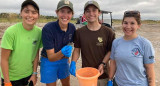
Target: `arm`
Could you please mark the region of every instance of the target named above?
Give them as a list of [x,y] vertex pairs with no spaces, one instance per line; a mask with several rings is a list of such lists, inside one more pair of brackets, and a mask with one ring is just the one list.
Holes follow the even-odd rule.
[[1,48],[1,65],[2,71],[4,78],[4,82],[6,83],[10,83],[9,76],[9,58],[11,51],[11,50]]
[[34,60],[33,65],[33,72],[37,72],[37,70],[39,59],[39,51],[38,49],[37,54]]
[[154,64],[153,63],[151,64],[145,64],[146,71],[148,80],[149,86],[155,86],[155,77]]
[[111,59],[110,61],[109,72],[109,80],[112,80],[115,74],[116,70],[116,61]]
[[43,48],[46,49],[46,52],[49,60],[52,61],[56,61],[62,59],[63,55],[64,56],[61,52],[62,51],[58,51],[57,53],[55,53],[54,44],[55,42],[51,39],[55,39],[55,35],[54,37],[53,34],[50,28],[51,27],[45,26],[44,26],[42,30],[42,38]]
[[[39,50],[38,50],[35,58],[33,64],[33,72],[37,73],[37,69],[39,60]],[[37,80],[37,74],[32,74],[31,78],[27,81],[33,81],[34,85],[36,84]]]
[[76,76],[76,63],[80,55],[80,48],[74,48],[74,50],[72,56],[72,61],[71,62],[69,72],[70,70],[71,75]]
[[67,58],[67,59],[71,56],[72,52],[72,46],[71,45],[67,45],[63,47],[59,52],[55,53],[54,52],[54,48],[49,50],[46,50],[47,52],[48,59],[51,61],[55,61],[59,60],[63,58]]
[[108,63],[108,60],[109,62],[111,52],[109,51],[105,56],[102,62],[107,63]]
[[50,61],[56,61],[62,59],[64,56],[61,51],[61,49],[59,52],[55,53],[54,49],[49,49],[51,50],[46,50],[48,58]]
[[[108,63],[111,52],[109,51],[105,56],[102,62],[106,64],[107,63]],[[98,69],[100,72],[100,74],[101,76],[104,72],[104,64],[100,64]]]
[[72,56],[72,61],[78,62],[77,61],[80,55],[80,48],[74,48]]

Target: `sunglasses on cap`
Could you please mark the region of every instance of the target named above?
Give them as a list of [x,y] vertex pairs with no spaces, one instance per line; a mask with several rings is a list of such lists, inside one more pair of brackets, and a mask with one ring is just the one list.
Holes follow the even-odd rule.
[[125,10],[124,15],[140,15],[140,12],[138,11],[126,11]]

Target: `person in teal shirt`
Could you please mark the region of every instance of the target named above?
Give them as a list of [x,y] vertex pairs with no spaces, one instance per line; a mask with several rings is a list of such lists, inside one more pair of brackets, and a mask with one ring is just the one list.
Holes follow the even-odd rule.
[[34,85],[36,84],[37,76],[37,69],[39,58],[39,50],[42,46],[41,37],[41,30],[39,27],[35,26],[35,24],[39,17],[39,8],[37,4],[34,1],[30,0],[26,0],[22,3],[21,8],[20,16],[22,17],[22,22],[16,24],[9,27],[8,27],[3,36],[1,44],[1,76],[2,80],[1,85],[4,86],[23,86],[27,85],[29,81],[33,81]]

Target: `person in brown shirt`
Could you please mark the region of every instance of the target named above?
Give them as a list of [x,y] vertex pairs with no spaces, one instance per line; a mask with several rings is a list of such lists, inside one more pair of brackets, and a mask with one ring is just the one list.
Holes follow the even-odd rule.
[[[84,9],[84,14],[88,22],[88,25],[84,26],[81,28],[77,29],[76,34],[75,32],[74,44],[74,48],[75,46],[72,56],[72,61],[70,67],[70,73],[75,76],[76,66],[76,62],[78,59],[80,55],[80,51],[81,51],[82,61],[82,67],[92,67],[97,68],[100,72],[100,76],[98,82],[98,86],[106,86],[108,79],[108,73],[106,72],[104,72],[104,68],[107,67],[108,63],[109,60],[112,43],[112,42],[115,38],[115,35],[113,31],[109,28],[105,26],[102,26],[99,22],[99,17],[101,13],[100,10],[100,8],[97,2],[95,1],[89,1],[85,4]],[[107,70],[108,72],[108,68],[106,68]]]

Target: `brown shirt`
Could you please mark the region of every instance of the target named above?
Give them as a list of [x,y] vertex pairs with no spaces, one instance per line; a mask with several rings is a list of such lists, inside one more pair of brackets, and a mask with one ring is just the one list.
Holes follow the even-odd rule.
[[[87,26],[85,26],[79,29],[77,29],[74,40],[75,45],[74,43],[74,47],[77,48],[81,48],[82,62],[82,67],[91,67],[98,68],[101,63],[103,60],[108,51],[111,51],[112,42],[115,38],[115,35],[113,31],[109,28],[105,26],[101,26],[101,28],[100,29],[96,31],[92,31],[87,28]],[[105,78],[109,77],[107,76],[109,75],[105,73],[99,77],[100,79]]]

